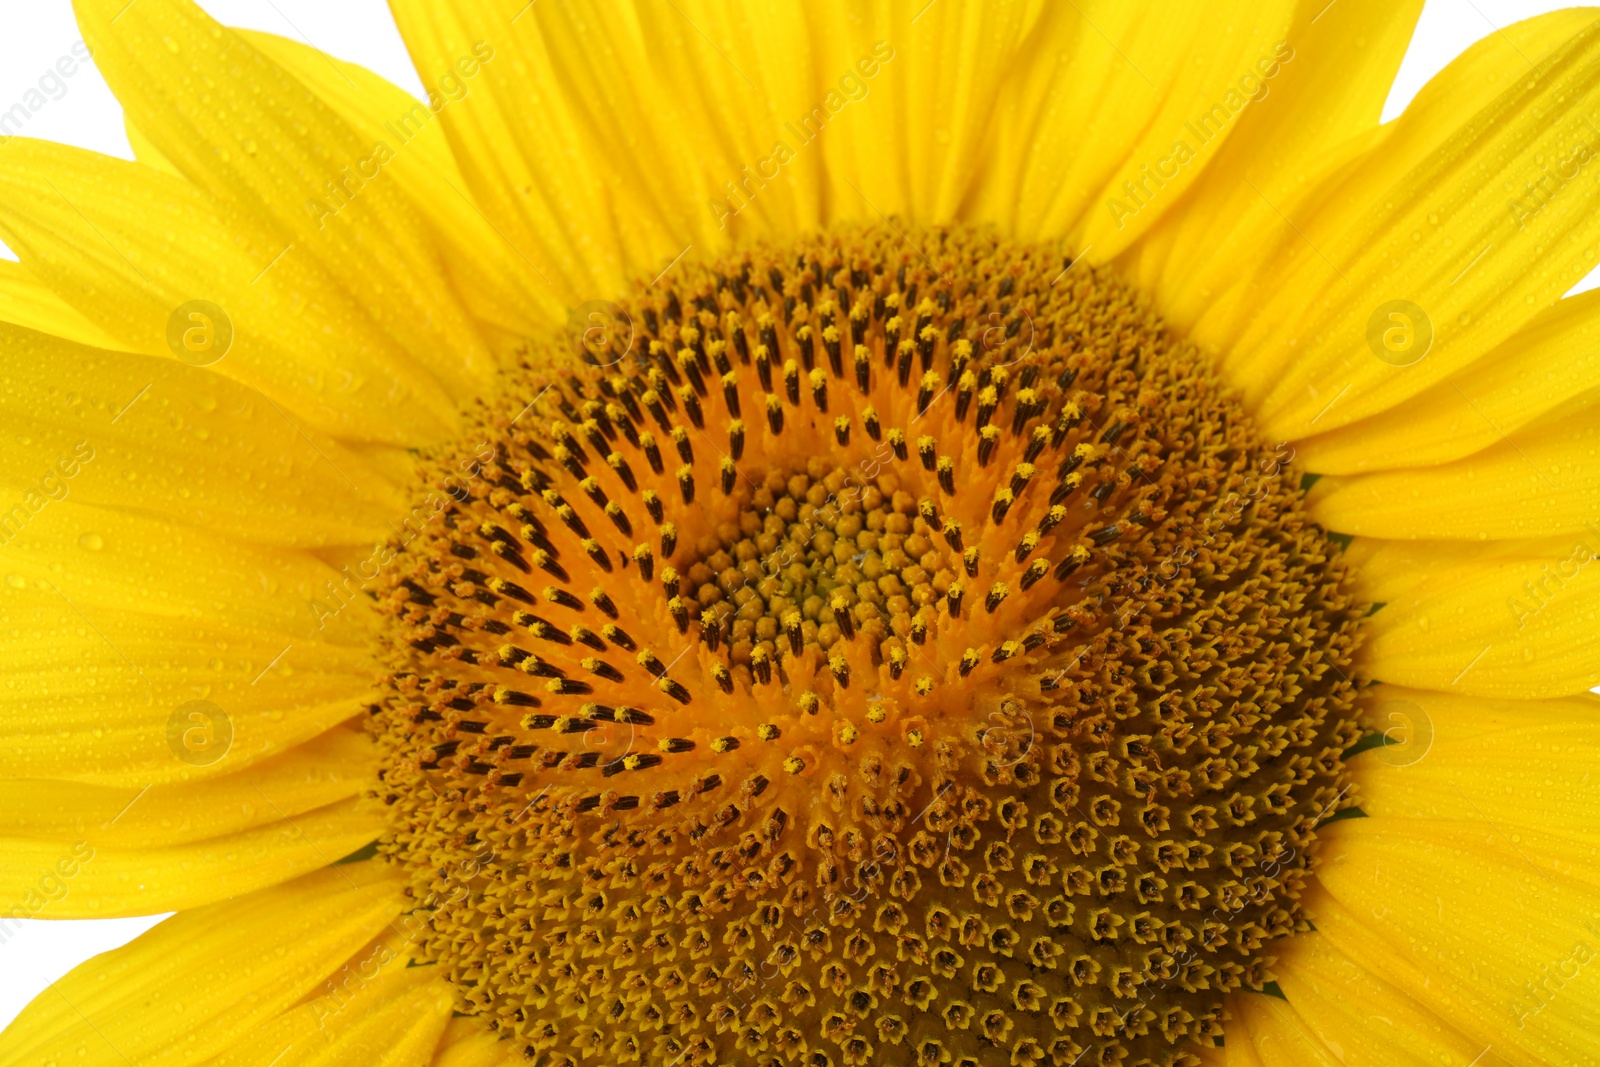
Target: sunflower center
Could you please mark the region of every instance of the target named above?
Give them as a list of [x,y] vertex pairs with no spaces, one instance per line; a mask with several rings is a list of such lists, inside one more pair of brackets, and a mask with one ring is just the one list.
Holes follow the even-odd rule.
[[869,481],[814,457],[804,469],[790,473],[774,469],[758,484],[736,518],[705,539],[698,557],[685,570],[685,609],[700,620],[704,640],[727,643],[735,673],[746,683],[763,663],[779,663],[813,645],[826,652],[859,634],[876,642],[876,661],[892,660],[897,646],[887,638],[919,625],[926,630],[929,608],[955,581],[948,557],[935,547],[917,514],[916,501],[889,472]]
[[1269,982],[1267,943],[1304,926],[1296,901],[1313,859],[1315,826],[1346,802],[1342,753],[1357,737],[1348,675],[1357,619],[1324,533],[1306,518],[1286,452],[1266,446],[1197,350],[1174,339],[1123,284],[1052,247],[1009,243],[969,230],[831,233],[677,272],[570,334],[532,345],[459,454],[437,457],[425,496],[433,516],[404,537],[384,600],[389,681],[372,719],[385,753],[378,794],[394,813],[384,851],[411,871],[423,956],[441,964],[462,1002],[537,1063],[924,1065],[1187,1063],[1219,1034],[1223,995]]

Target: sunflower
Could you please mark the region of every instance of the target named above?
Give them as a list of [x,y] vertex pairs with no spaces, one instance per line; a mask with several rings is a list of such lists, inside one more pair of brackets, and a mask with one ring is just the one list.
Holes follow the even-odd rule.
[[0,144],[0,322],[8,509],[1,514],[6,934],[14,919],[178,914],[54,983],[0,1037],[0,1059],[15,1064],[863,1065],[1572,1064],[1600,1062],[1600,791],[1596,785],[1600,516],[1595,297],[1561,295],[1600,260],[1600,22],[1576,10],[1516,24],[1467,51],[1390,124],[1377,120],[1420,2],[1105,4],[392,1],[428,99],[292,41],[222,27],[185,0],[78,0],[84,40],[125,108],[135,163],[15,136]]

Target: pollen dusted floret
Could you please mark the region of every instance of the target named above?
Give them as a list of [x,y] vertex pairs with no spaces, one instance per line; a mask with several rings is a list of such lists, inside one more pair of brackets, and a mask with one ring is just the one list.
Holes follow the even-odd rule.
[[1218,1034],[1224,993],[1269,981],[1270,941],[1305,927],[1298,905],[1319,822],[1349,803],[1341,754],[1357,738],[1348,671],[1358,623],[1327,537],[1302,512],[1297,478],[1212,375],[1207,356],[1173,339],[1124,284],[1051,246],[1013,244],[969,230],[837,232],[699,267],[686,263],[625,306],[634,328],[575,350],[554,340],[530,349],[459,455],[435,460],[437,519],[401,553],[383,600],[391,675],[372,719],[385,753],[378,794],[394,814],[383,851],[411,871],[413,898],[429,919],[421,950],[456,984],[462,1003],[539,1064],[933,1065],[1187,1063]]

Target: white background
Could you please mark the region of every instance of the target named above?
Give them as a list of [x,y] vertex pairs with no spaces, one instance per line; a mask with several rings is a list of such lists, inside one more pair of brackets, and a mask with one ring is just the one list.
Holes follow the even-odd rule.
[[[304,41],[339,58],[362,64],[419,96],[422,88],[383,0],[200,0],[200,6],[224,23],[271,32]],[[58,921],[32,920],[0,946],[0,1026],[10,1021],[26,1003],[79,962],[130,941],[164,916],[143,918]],[[1542,0],[1429,0],[1384,112],[1385,121],[1399,113],[1426,81],[1473,42],[1518,19],[1568,5]],[[0,112],[19,100],[80,38],[68,0],[0,0]],[[86,65],[66,83],[66,91],[31,117],[26,135],[77,145],[132,159],[116,101],[91,65]],[[1600,270],[1579,285],[1583,289],[1600,284]]]

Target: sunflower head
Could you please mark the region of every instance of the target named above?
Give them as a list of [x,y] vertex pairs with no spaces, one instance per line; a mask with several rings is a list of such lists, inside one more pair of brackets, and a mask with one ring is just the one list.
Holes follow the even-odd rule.
[[444,518],[406,547],[385,598],[392,672],[374,719],[386,753],[382,793],[398,819],[387,849],[412,871],[414,897],[433,906],[427,950],[450,970],[472,1008],[535,1056],[609,1055],[701,1064],[810,1049],[811,1063],[973,1063],[1002,1048],[1018,1062],[1176,1062],[1217,1029],[1222,995],[1265,982],[1263,945],[1304,925],[1296,905],[1318,822],[1342,802],[1342,750],[1356,738],[1347,673],[1356,626],[1324,533],[1302,515],[1295,476],[1203,366],[1120,283],[1063,252],[958,228],[898,235],[855,229],[683,269],[611,312],[611,328],[530,350],[462,455],[441,455],[435,500]]
[[[73,0],[90,58],[123,103],[135,161],[0,135],[0,359],[0,676],[0,943],[18,919],[176,914],[140,939],[61,978],[0,1034],[0,1064],[456,1067],[1273,1067],[1284,1063],[1518,1066],[1600,1062],[1594,685],[1600,600],[1599,293],[1561,298],[1598,260],[1600,29],[1592,12],[1557,12],[1486,37],[1390,121],[1378,121],[1422,0],[1223,0],[1149,7],[1126,3],[390,0],[427,99],[298,42],[218,25],[190,0]],[[29,122],[58,80],[44,81],[0,126]]]

